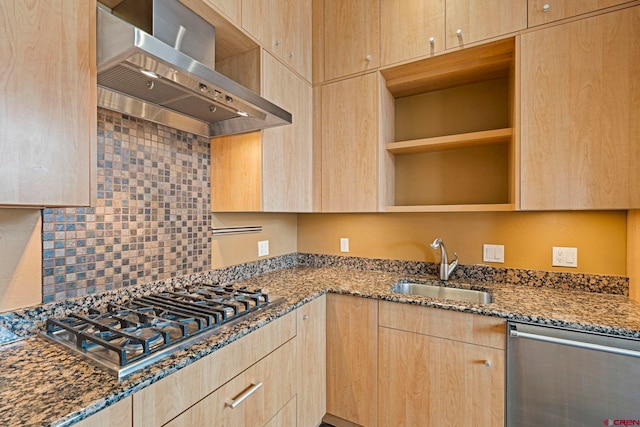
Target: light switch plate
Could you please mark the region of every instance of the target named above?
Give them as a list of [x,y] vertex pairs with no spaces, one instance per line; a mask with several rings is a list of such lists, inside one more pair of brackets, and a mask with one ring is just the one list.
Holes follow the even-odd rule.
[[552,247],[552,266],[557,266],[577,268],[577,248],[573,247]]
[[269,255],[269,243],[268,239],[263,241],[258,241],[258,256],[260,257]]
[[483,261],[485,262],[500,263],[504,263],[504,245],[500,245],[484,244],[483,247]]
[[340,251],[344,253],[348,253],[349,251],[349,238],[340,238]]

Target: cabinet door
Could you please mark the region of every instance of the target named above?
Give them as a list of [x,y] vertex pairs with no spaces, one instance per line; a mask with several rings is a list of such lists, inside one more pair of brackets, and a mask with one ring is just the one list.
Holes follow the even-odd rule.
[[132,397],[128,397],[77,423],[76,427],[132,427]]
[[311,62],[312,56],[311,35],[312,27],[311,0],[243,0],[242,5],[242,26],[257,39],[265,49],[303,76],[307,81],[311,81]]
[[297,318],[298,331],[296,340],[298,348],[297,354],[298,366],[297,407],[297,427],[314,427],[319,425],[326,411],[326,297],[322,296],[299,308]]
[[486,426],[504,426],[504,351],[461,342],[381,327],[379,331],[379,390],[385,390],[379,396],[380,425],[429,426],[450,426],[463,425]]
[[569,0],[528,0],[528,26],[531,27],[591,12],[624,3],[631,0],[583,0],[579,1]]
[[95,1],[76,1],[54,0],[44,2],[16,0],[2,0],[0,4],[0,38],[2,42],[0,52],[0,119],[0,204],[9,205],[63,206],[88,206],[91,201],[92,175],[95,171],[97,134],[96,125]]
[[329,84],[322,86],[321,100],[322,146],[322,212],[369,212],[378,210],[378,160],[380,145],[378,134],[378,81],[376,72],[365,75]]
[[379,52],[379,0],[324,0],[324,48],[325,80],[329,80],[359,72],[375,69],[380,65]]
[[[377,426],[377,420],[377,325],[378,321],[377,310],[378,305],[376,300],[330,293],[327,297],[327,413],[362,426]],[[398,425],[393,423],[386,425]]]
[[286,5],[287,16],[285,23],[288,29],[284,35],[284,53],[283,61],[295,70],[308,81],[311,82],[312,78],[312,0],[287,0]]
[[240,15],[241,7],[241,0],[204,0],[204,1],[220,11],[226,16],[234,23],[238,26],[240,24],[241,14]]
[[444,50],[445,17],[445,0],[381,0],[381,11],[380,15],[381,65],[386,65],[430,54]]
[[263,96],[291,113],[293,117],[293,124],[264,130],[262,136],[262,210],[277,212],[310,212],[312,208],[312,191],[313,181],[312,156],[313,152],[312,139],[312,90],[311,85],[296,75],[269,54],[265,52],[263,63],[264,75]]
[[624,209],[640,207],[640,151],[638,144],[640,140],[640,46],[640,7],[634,7],[525,34],[521,37],[521,208],[533,210],[577,209]]
[[527,27],[527,0],[446,0],[446,48],[449,49],[463,46],[467,44],[522,30]]
[[283,408],[295,396],[295,372],[290,372],[296,357],[294,340],[291,340],[196,404],[168,423],[166,427],[221,426],[263,426]]

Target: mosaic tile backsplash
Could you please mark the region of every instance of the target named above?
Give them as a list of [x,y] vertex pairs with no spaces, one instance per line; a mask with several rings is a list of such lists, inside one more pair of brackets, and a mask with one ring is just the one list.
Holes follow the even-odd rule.
[[61,301],[66,299],[142,283],[210,270],[211,235],[210,190],[210,161],[209,142],[206,138],[99,108],[98,112],[97,177],[97,202],[95,208],[56,208],[43,210],[43,302]]

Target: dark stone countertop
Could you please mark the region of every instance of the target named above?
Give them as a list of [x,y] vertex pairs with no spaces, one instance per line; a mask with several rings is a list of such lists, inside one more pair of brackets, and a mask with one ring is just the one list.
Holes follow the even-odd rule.
[[[488,290],[493,294],[494,304],[479,305],[394,294],[389,288],[400,279],[409,278],[416,280],[431,278],[394,273],[370,272],[336,268],[292,267],[242,280],[238,284],[260,287],[272,294],[286,297],[286,304],[264,311],[254,318],[201,341],[119,382],[107,372],[91,365],[57,345],[50,344],[38,336],[0,347],[0,425],[15,426],[63,426],[70,425],[131,394],[234,341],[328,291],[332,292],[479,314],[631,337],[640,338],[640,304],[620,295],[612,295],[498,283],[471,283],[472,287]],[[448,286],[469,286],[451,281]]]

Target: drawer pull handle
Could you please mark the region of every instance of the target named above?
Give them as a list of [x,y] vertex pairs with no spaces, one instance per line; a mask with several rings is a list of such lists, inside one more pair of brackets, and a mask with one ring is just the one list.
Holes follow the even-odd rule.
[[235,399],[228,400],[225,404],[225,406],[234,409],[255,392],[263,386],[262,382],[258,383],[252,383],[250,387]]

